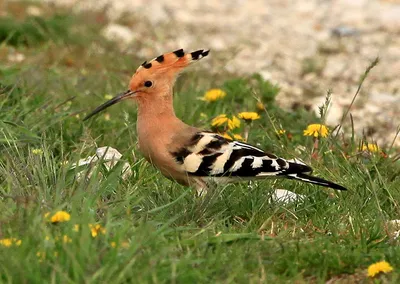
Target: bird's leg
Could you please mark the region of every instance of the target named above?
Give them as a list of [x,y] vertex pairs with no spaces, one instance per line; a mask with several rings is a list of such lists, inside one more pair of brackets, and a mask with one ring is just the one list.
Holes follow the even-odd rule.
[[207,194],[208,190],[208,186],[206,182],[200,179],[196,179],[194,184],[193,184],[195,188],[197,193],[197,197],[203,197]]
[[208,192],[208,188],[206,184],[202,185],[197,184],[196,187],[197,197],[204,197]]
[[318,137],[314,137],[314,142],[312,152],[312,158],[316,159],[316,160],[318,159],[318,155],[319,141]]

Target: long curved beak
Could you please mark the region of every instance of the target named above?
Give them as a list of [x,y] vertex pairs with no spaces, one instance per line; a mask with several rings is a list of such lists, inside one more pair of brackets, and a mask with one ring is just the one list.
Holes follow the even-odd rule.
[[83,120],[84,121],[88,120],[88,119],[105,109],[111,106],[128,97],[134,94],[136,92],[129,90],[119,94],[113,98],[96,108],[95,110],[86,116]]

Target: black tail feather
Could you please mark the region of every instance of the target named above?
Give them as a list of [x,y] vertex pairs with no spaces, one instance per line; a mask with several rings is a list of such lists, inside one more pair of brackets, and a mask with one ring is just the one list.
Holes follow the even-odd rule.
[[332,188],[338,190],[343,190],[343,191],[347,190],[347,188],[329,181],[313,176],[303,173],[295,173],[287,175],[287,178],[299,180],[301,181],[319,185],[326,187]]

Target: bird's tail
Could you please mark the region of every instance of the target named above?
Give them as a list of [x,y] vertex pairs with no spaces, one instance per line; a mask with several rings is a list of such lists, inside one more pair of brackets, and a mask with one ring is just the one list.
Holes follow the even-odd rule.
[[338,190],[347,190],[346,188],[342,186],[332,182],[313,176],[310,175],[306,173],[294,173],[286,175],[288,176],[286,178],[293,179],[309,183],[315,184],[326,187],[332,188]]
[[288,168],[284,173],[285,176],[290,179],[293,179],[309,183],[315,184],[326,187],[332,188],[338,190],[347,190],[346,188],[342,186],[337,184],[311,175],[312,173],[312,168],[306,165],[305,163],[298,159],[291,159],[293,160],[288,160],[289,164]]

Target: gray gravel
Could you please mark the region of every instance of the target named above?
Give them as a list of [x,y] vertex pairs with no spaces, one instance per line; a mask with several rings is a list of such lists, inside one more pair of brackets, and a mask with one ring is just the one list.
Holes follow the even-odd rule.
[[[364,86],[356,105],[351,111],[355,119],[356,129],[359,134],[366,130],[378,144],[390,144],[393,140],[400,121],[400,0],[354,0],[304,0],[292,1],[288,0],[254,1],[239,0],[223,1],[205,0],[177,1],[161,0],[157,1],[145,0],[128,1],[124,0],[52,0],[57,5],[69,6],[75,11],[106,9],[107,17],[113,22],[103,32],[104,36],[121,41],[124,48],[135,47],[135,41],[140,41],[141,50],[134,50],[145,58],[151,58],[160,53],[179,48],[188,49],[209,48],[213,50],[214,59],[202,65],[214,72],[225,70],[241,74],[260,72],[263,77],[279,84],[282,90],[278,98],[280,104],[288,109],[296,102],[307,104],[316,109],[323,100],[327,89],[333,89],[333,104],[327,120],[329,124],[334,125],[340,121],[342,114],[354,95],[359,79],[371,61],[379,55],[380,63],[371,73]],[[126,15],[141,19],[135,26],[122,26],[117,24],[119,18]],[[399,137],[394,143],[400,147]]]

